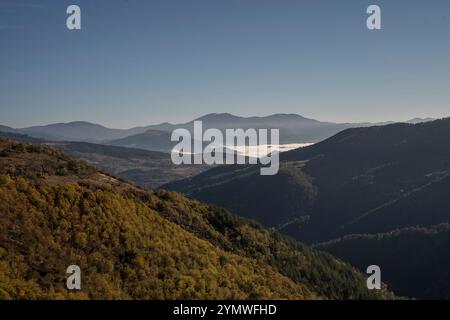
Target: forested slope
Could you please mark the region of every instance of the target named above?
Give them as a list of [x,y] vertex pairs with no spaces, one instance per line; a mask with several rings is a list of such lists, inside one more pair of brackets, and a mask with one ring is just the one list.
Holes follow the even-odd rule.
[[[233,215],[224,210],[193,201],[173,192],[145,190],[107,174],[44,146],[18,144],[2,138],[0,142],[0,297],[16,299],[42,298],[49,299],[81,298],[110,299],[315,299],[392,298],[388,291],[374,292],[366,289],[364,276],[348,265],[328,255],[307,247]],[[65,288],[66,268],[72,264],[80,265],[82,272],[82,291],[70,292]]]

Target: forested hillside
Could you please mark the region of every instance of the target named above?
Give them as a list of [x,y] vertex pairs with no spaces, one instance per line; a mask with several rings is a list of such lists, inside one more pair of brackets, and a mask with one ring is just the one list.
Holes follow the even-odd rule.
[[[348,265],[327,254],[319,252],[220,209],[187,199],[174,192],[145,190],[89,166],[45,146],[17,144],[3,138],[0,142],[0,299],[28,299],[32,298],[61,299],[72,298],[93,299],[232,299],[362,299],[393,298],[388,291],[370,291],[366,289],[364,276]],[[82,291],[70,292],[65,288],[66,267],[72,264],[80,265],[82,272]]]

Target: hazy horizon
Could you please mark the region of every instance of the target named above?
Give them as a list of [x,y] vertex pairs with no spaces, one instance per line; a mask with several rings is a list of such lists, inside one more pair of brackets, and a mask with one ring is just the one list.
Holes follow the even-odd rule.
[[[2,69],[0,73],[0,123],[16,128],[82,120],[114,128],[128,128],[165,122],[182,123],[209,113],[228,113],[246,116],[260,116],[277,113],[295,113],[309,118],[332,122],[369,122],[402,121],[417,117],[441,118],[449,116],[450,86],[450,44],[448,40],[450,1],[425,1],[347,0],[343,1],[239,0],[216,1],[198,0],[190,2],[178,0],[131,1],[119,0],[75,1],[82,11],[82,31],[68,31],[65,24],[66,9],[73,1],[0,0],[0,58]],[[382,9],[382,30],[371,31],[366,28],[367,6],[375,2]]]
[[[229,114],[233,116],[244,118],[259,117],[263,118],[268,117],[275,115],[283,114],[288,115],[287,113],[276,113],[261,115],[244,115],[236,114],[225,112],[219,112],[215,113],[203,114],[194,118],[183,121],[177,122],[168,120],[160,122],[150,123],[128,127],[118,127],[106,125],[106,124],[88,120],[73,120],[54,122],[33,123],[33,124],[26,126],[17,127],[9,125],[10,124],[0,122],[0,125],[6,126],[15,129],[24,129],[30,127],[44,126],[57,124],[82,123],[88,123],[105,127],[104,128],[125,130],[140,127],[152,126],[167,123],[174,125],[182,125],[189,122],[210,114]],[[318,119],[307,116],[301,114],[293,113],[288,113],[290,114],[294,114],[308,119],[315,120],[322,122],[337,123],[337,124],[352,123],[368,123],[377,124],[391,122],[404,122],[416,119],[431,119],[435,120],[450,117],[450,114],[446,116],[437,118],[425,116],[417,116],[406,119],[395,120],[373,121],[341,122],[336,122],[330,121],[326,119]]]

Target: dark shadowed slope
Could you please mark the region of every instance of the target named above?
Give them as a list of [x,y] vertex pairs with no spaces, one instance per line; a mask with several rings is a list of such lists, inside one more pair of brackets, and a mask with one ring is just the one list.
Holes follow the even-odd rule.
[[[169,189],[177,190],[204,201],[222,206],[245,216],[253,218],[268,226],[307,242],[320,242],[350,234],[387,232],[399,228],[420,226],[429,227],[437,224],[450,222],[450,118],[419,124],[397,124],[365,128],[348,129],[316,145],[281,154],[281,169],[277,176],[260,176],[258,168],[249,166],[226,166],[209,170],[195,177],[167,185]],[[422,287],[424,296],[427,288]]]
[[388,282],[394,291],[400,294],[432,299],[441,298],[450,298],[450,224],[442,224],[426,228],[420,227],[411,227],[395,230],[387,233],[350,235],[342,238],[321,244],[316,247],[330,252],[348,261],[362,269],[375,262],[382,267],[383,280]]
[[[281,154],[281,166],[279,174],[274,176],[260,176],[258,167],[252,166],[223,166],[209,170],[195,177],[167,185],[167,187],[184,192],[192,196],[221,205],[259,220],[269,226],[274,227],[290,222],[293,218],[307,216],[311,218],[299,236],[308,240],[320,240],[346,233],[346,228],[353,228],[358,223],[394,205],[401,203],[403,199],[412,200],[431,188],[446,190],[438,184],[444,184],[450,167],[450,135],[450,119],[446,119],[417,125],[402,124],[346,130],[321,143]],[[440,218],[430,219],[429,224],[435,224],[439,219],[444,219],[445,215]],[[437,202],[444,195],[434,192]],[[320,228],[321,233],[316,233],[315,227]],[[290,231],[295,231],[294,222]],[[440,207],[445,208],[445,201]],[[318,225],[313,224],[317,218]],[[278,212],[273,214],[275,207]]]

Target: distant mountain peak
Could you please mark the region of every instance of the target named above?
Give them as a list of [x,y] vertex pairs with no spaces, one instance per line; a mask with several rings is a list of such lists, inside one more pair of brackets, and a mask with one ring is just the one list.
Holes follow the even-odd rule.
[[65,124],[72,125],[84,125],[95,126],[99,126],[104,127],[104,126],[99,124],[86,121],[72,121]]
[[264,117],[260,117],[263,118],[272,119],[283,120],[287,120],[294,121],[292,120],[299,121],[312,121],[319,122],[319,121],[314,119],[308,118],[298,114],[292,113],[276,113],[278,114],[273,114],[269,116]]
[[86,121],[71,121],[69,122],[63,122],[53,123],[45,125],[38,125],[26,128],[19,129],[21,130],[25,130],[41,128],[63,127],[88,127],[107,128],[99,124],[93,123]]
[[203,121],[220,120],[222,121],[227,120],[238,119],[242,119],[243,117],[236,116],[232,114],[228,113],[210,113],[195,119],[195,121]]
[[247,117],[243,116],[239,116],[229,113],[209,113],[194,120],[197,121],[220,121],[243,120],[291,120],[289,121],[296,120],[305,120],[316,121],[318,120],[309,119],[298,114],[290,113],[278,113],[265,116],[251,116]]

